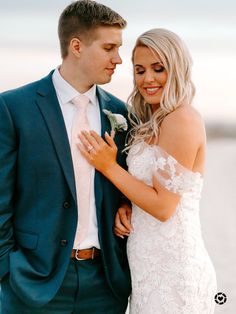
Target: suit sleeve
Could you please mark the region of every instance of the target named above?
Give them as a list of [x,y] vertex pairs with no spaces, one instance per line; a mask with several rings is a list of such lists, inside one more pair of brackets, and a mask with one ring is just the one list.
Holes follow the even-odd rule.
[[13,249],[15,244],[14,239],[12,217],[13,219],[13,198],[15,186],[16,178],[16,161],[17,157],[15,129],[12,120],[10,113],[3,99],[0,94],[0,279],[9,272],[9,254]]

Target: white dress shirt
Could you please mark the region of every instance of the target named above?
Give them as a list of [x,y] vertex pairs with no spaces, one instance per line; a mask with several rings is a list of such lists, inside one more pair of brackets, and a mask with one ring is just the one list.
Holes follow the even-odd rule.
[[[76,113],[76,109],[75,105],[70,101],[74,98],[80,94],[77,90],[72,87],[66,80],[64,80],[59,71],[59,69],[56,69],[53,74],[52,77],[53,82],[56,92],[63,116],[65,123],[69,142],[71,142],[71,132],[73,119]],[[74,249],[83,249],[87,248],[94,247],[100,248],[98,237],[98,232],[96,210],[95,200],[94,183],[95,169],[93,168],[91,173],[90,200],[90,207],[89,228],[88,232],[81,244],[74,243]],[[91,129],[95,131],[99,134],[101,134],[101,124],[100,111],[98,101],[96,94],[96,87],[95,85],[83,94],[90,98],[87,111],[87,115],[90,126]]]

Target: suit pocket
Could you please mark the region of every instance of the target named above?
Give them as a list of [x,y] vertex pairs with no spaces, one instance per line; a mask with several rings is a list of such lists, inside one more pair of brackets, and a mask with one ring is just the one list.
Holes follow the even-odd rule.
[[24,248],[33,250],[37,248],[38,240],[38,235],[36,234],[29,233],[17,230],[15,232],[15,236],[16,242],[19,246]]

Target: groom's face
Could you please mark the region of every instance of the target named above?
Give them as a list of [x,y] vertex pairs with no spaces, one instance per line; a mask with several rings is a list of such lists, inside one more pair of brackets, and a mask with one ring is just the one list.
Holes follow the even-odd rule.
[[104,84],[110,82],[113,74],[117,65],[122,63],[119,53],[119,49],[122,44],[122,29],[115,27],[107,27],[103,26],[96,29],[93,35],[93,40],[88,43],[82,41],[81,44],[80,54],[78,66],[79,66],[79,74],[81,79],[83,77],[84,82],[89,86],[96,84]]

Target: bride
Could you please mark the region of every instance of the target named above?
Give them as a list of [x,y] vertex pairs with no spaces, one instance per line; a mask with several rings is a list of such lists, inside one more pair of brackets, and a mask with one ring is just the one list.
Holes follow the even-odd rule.
[[[116,161],[117,148],[115,142],[111,136],[105,134],[105,141],[95,132],[82,132],[80,150],[90,163],[116,186],[132,203],[132,230],[129,235],[127,246],[127,250],[132,280],[132,289],[130,313],[135,314],[183,314],[209,314],[214,312],[214,295],[216,291],[216,281],[214,269],[203,242],[199,217],[199,203],[201,196],[205,159],[206,141],[204,124],[200,115],[191,105],[195,90],[191,78],[191,58],[185,45],[177,35],[165,29],[153,29],[144,33],[137,39],[132,58],[134,70],[134,88],[130,98],[132,107],[130,116],[133,127],[128,145],[129,152],[127,158],[128,172],[119,166]],[[122,237],[130,232],[118,219],[115,229],[117,235]],[[118,132],[114,140],[118,140]]]

